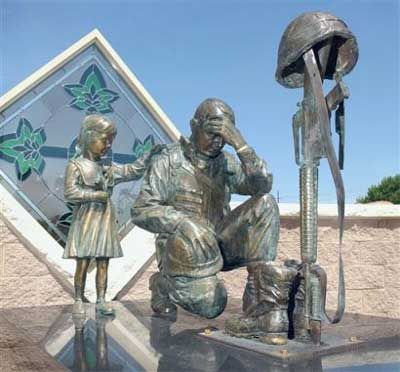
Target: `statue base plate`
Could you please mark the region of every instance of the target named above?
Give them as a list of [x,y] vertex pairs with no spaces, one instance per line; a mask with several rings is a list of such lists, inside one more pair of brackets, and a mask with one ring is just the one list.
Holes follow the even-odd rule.
[[325,334],[322,338],[321,345],[315,345],[311,343],[304,343],[292,340],[289,340],[286,345],[269,345],[256,338],[248,339],[244,338],[234,337],[220,330],[211,332],[207,331],[199,334],[215,341],[262,354],[276,359],[289,361],[303,359],[309,359],[316,356],[323,356],[343,352],[349,352],[358,350],[363,346],[368,346],[372,343],[381,340],[389,341],[390,338],[377,339],[373,340],[363,339],[359,337],[346,337],[338,335]]
[[[311,343],[304,343],[293,340],[289,340],[286,345],[270,345],[264,342],[259,338],[246,338],[234,337],[226,333],[221,325],[214,330],[207,329],[199,334],[203,337],[206,337],[217,342],[244,350],[258,353],[275,360],[286,361],[296,361],[328,356],[341,353],[350,353],[357,352],[371,348],[380,348],[385,349],[390,343],[400,347],[400,319],[395,319],[356,314],[345,314],[341,322],[337,324],[322,324],[322,330],[321,345],[315,345]],[[239,308],[236,314],[240,313]]]

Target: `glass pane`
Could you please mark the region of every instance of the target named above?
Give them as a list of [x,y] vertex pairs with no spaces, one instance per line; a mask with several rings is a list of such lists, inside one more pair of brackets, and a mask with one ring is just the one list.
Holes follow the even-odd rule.
[[[64,174],[68,160],[74,156],[76,139],[82,122],[85,116],[92,113],[104,114],[116,123],[118,132],[111,151],[109,155],[112,161],[123,163],[131,162],[149,148],[144,144],[167,143],[171,142],[170,138],[98,49],[94,46],[90,46],[16,101],[1,114],[2,120],[0,124],[0,179],[10,187],[40,223],[58,240],[64,243],[71,217],[71,207],[64,201]],[[131,229],[130,218],[130,208],[140,188],[140,181],[120,184],[115,188],[112,199],[114,203],[121,237]]]

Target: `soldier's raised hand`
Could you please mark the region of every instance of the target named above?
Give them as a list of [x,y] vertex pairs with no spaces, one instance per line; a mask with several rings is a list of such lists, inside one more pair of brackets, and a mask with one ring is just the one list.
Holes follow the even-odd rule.
[[246,142],[238,129],[234,124],[228,117],[217,116],[211,118],[204,124],[204,128],[207,132],[215,134],[221,136],[226,143],[230,145],[237,150],[238,149],[246,145]]

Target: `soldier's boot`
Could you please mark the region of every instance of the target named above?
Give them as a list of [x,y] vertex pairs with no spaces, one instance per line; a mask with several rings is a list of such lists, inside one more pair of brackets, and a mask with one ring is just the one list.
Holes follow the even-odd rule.
[[151,291],[151,307],[154,312],[160,315],[164,315],[169,316],[176,314],[177,309],[176,305],[172,303],[169,297],[167,284],[165,279],[160,272],[156,272],[150,277],[149,282],[149,288]]
[[288,314],[287,311],[288,307],[289,291],[293,280],[297,272],[295,269],[282,266],[270,262],[257,265],[254,278],[255,288],[257,303],[251,307],[241,316],[228,319],[225,324],[225,328],[228,333],[237,337],[262,337],[265,342],[272,344],[286,344],[289,326]]
[[246,286],[243,295],[242,299],[243,303],[242,304],[242,310],[244,313],[251,307],[256,304],[256,293],[254,281],[255,279],[255,274],[258,263],[256,264],[249,264],[247,267],[248,274]]

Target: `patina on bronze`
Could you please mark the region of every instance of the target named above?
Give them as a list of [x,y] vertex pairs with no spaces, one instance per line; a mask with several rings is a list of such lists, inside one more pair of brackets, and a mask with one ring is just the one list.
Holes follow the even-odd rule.
[[[327,319],[333,323],[339,322],[345,310],[345,287],[341,249],[343,233],[345,192],[340,169],[343,169],[344,149],[344,99],[348,98],[349,94],[342,77],[353,69],[358,59],[358,46],[354,36],[343,21],[330,13],[315,12],[302,14],[289,24],[280,42],[276,78],[279,83],[288,88],[304,87],[304,96],[299,109],[293,117],[293,130],[296,162],[300,168],[300,188],[301,256],[302,260],[300,282],[296,297],[296,306],[294,312],[294,329],[296,339],[320,344],[321,335],[321,321]],[[318,171],[320,158],[327,158],[336,188],[338,208],[339,232],[339,272],[338,307],[334,318],[330,319],[325,313],[326,273],[317,265]],[[332,143],[330,125],[330,115],[335,110],[336,131],[340,137],[338,162]],[[324,79],[336,79],[336,85],[325,98],[322,86]]]
[[110,148],[117,133],[116,125],[105,117],[97,115],[89,115],[84,119],[79,136],[76,156],[70,160],[66,168],[64,194],[66,200],[74,205],[73,220],[71,224],[63,257],[75,259],[77,263],[74,279],[75,295],[75,302],[73,308],[73,314],[84,314],[84,291],[88,267],[91,259],[95,259],[97,267],[96,278],[97,301],[95,310],[104,315],[114,315],[114,310],[105,301],[105,296],[107,285],[107,277],[109,258],[122,257],[122,251],[117,235],[117,229],[114,210],[111,201],[112,188],[118,183],[138,179],[142,177],[147,166],[148,156],[140,158],[131,164],[119,165],[113,163],[109,165],[102,164],[101,159]]
[[[150,278],[150,288],[152,292],[151,305],[154,312],[161,314],[174,314],[178,305],[193,313],[208,318],[215,318],[225,309],[227,298],[226,288],[216,275],[222,270],[231,270],[241,266],[248,266],[248,280],[243,297],[243,306],[245,310],[255,305],[261,288],[260,281],[269,262],[275,259],[279,232],[279,212],[275,199],[269,194],[272,184],[272,175],[267,172],[266,164],[247,143],[236,126],[233,110],[221,99],[211,98],[202,102],[197,109],[191,122],[191,139],[181,138],[179,142],[167,145],[156,155],[152,156],[151,163],[145,177],[138,197],[132,209],[132,219],[135,224],[157,234],[156,253],[159,271]],[[233,193],[252,196],[232,212],[228,204]],[[226,143],[236,151],[237,157],[222,150]],[[285,274],[271,266],[274,275],[280,278]]]

